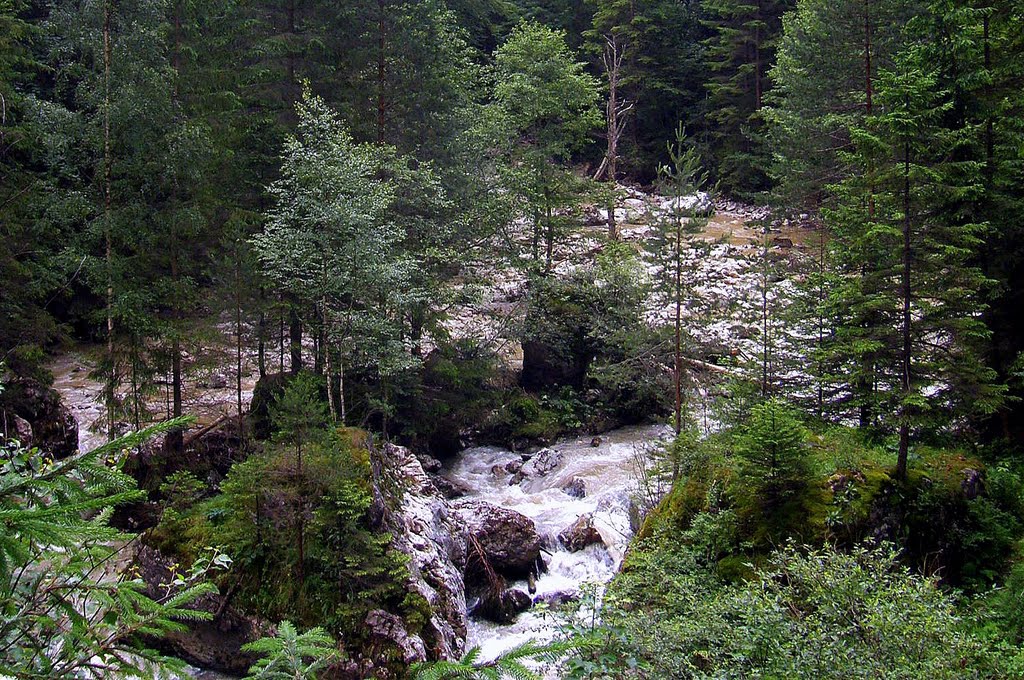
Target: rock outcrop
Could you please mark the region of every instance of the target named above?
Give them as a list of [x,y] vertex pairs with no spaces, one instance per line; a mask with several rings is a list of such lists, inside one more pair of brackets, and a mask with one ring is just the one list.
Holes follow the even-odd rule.
[[393,547],[411,557],[408,565],[410,576],[406,586],[409,592],[422,596],[430,606],[431,614],[418,636],[407,634],[401,636],[391,625],[389,635],[401,637],[402,645],[396,645],[403,655],[415,655],[415,650],[422,649],[428,659],[449,659],[462,657],[467,631],[467,617],[463,573],[466,562],[466,536],[462,518],[450,510],[448,503],[435,486],[419,461],[408,449],[390,444],[370,450],[375,496],[373,512],[376,524],[393,535]]
[[512,476],[509,481],[510,485],[522,483],[524,480],[546,476],[559,467],[563,459],[563,454],[554,449],[544,448],[528,458],[523,464]]
[[[271,627],[264,622],[240,612],[230,605],[222,595],[206,595],[198,600],[192,608],[214,614],[212,621],[187,621],[187,630],[148,640],[150,644],[160,650],[178,657],[200,668],[241,676],[245,674],[256,658],[253,654],[242,651],[241,647],[270,633]],[[172,580],[170,566],[174,562],[152,547],[142,546],[137,553],[135,561],[150,597],[159,598],[164,595],[162,585]]]
[[[524,578],[536,569],[540,558],[541,540],[533,520],[515,511],[499,507],[478,499],[460,499],[451,505],[473,540],[474,548],[478,545],[489,566],[500,575],[513,579]],[[469,581],[479,581],[485,576],[478,567],[474,569],[474,563],[480,561],[471,559],[466,576]]]
[[57,459],[68,457],[78,451],[78,425],[73,415],[57,391],[33,378],[19,377],[9,381],[0,395],[0,438],[6,434],[12,438],[16,436],[24,442],[26,423],[30,434],[29,439],[32,446]]

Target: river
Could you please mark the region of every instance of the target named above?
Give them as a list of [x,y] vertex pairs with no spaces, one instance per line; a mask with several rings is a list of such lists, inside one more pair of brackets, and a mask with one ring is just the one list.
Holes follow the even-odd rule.
[[[576,595],[584,584],[590,583],[599,588],[606,584],[618,570],[633,533],[630,524],[631,496],[636,490],[636,465],[646,465],[645,445],[667,437],[671,431],[667,426],[645,426],[620,429],[601,435],[599,443],[590,437],[560,440],[550,447],[559,463],[546,475],[526,479],[518,484],[509,484],[511,476],[503,468],[507,463],[520,459],[520,454],[498,447],[476,447],[460,452],[446,475],[473,490],[468,496],[522,513],[533,520],[549,554],[545,555],[549,570],[537,579],[535,602],[561,595]],[[552,615],[529,610],[508,626],[477,620],[470,621],[467,649],[479,645],[483,657],[488,660],[527,640],[550,640],[559,625]],[[578,552],[568,552],[556,536],[585,513],[591,513],[605,545],[592,545]],[[573,498],[561,489],[578,478],[585,484],[586,496]],[[526,581],[509,586],[528,589]]]

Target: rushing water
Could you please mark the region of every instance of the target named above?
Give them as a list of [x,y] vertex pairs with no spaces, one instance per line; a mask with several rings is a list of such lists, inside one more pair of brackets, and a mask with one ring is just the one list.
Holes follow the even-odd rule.
[[[518,453],[495,447],[478,447],[465,450],[455,460],[447,475],[473,490],[468,496],[519,512],[533,519],[548,551],[548,571],[537,579],[535,601],[559,594],[575,594],[588,582],[599,586],[608,582],[617,571],[632,534],[629,519],[630,496],[636,484],[635,466],[644,460],[642,445],[666,437],[670,430],[662,425],[618,429],[603,435],[598,446],[592,446],[591,438],[560,441],[550,448],[560,454],[559,463],[546,475],[529,478],[518,484],[510,484],[511,475],[503,470],[505,464],[521,458]],[[471,619],[467,647],[479,646],[485,658],[490,659],[523,641],[551,639],[556,625],[552,618],[531,610],[519,616],[513,624],[501,625]],[[606,546],[593,545],[571,554],[558,541],[557,535],[585,513],[591,513]],[[586,496],[574,499],[561,489],[575,478],[584,480]],[[527,583],[509,584],[527,590]]]

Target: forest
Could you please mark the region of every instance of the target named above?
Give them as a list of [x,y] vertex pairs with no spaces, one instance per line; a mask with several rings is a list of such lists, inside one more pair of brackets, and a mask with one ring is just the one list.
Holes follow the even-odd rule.
[[1024,3],[1005,0],[0,0],[0,677],[398,679],[1024,678],[1024,78]]

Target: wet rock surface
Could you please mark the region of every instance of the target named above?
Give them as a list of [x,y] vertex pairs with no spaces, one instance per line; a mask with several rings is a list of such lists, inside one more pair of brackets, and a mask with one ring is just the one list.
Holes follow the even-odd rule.
[[515,620],[517,616],[531,607],[533,603],[529,594],[517,588],[507,588],[495,594],[488,594],[483,597],[473,611],[473,615],[498,624],[508,624]]
[[[461,499],[452,504],[453,509],[482,552],[489,566],[496,572],[508,578],[525,578],[536,569],[541,549],[541,540],[534,521],[521,513],[477,499]],[[478,569],[467,569],[467,580],[482,580],[483,575]]]
[[408,449],[388,443],[371,451],[375,499],[373,510],[380,528],[393,534],[393,547],[409,556],[407,590],[423,597],[430,606],[431,613],[419,636],[406,635],[400,649],[411,650],[421,645],[428,659],[460,658],[464,650],[467,631],[467,614],[463,573],[466,563],[466,535],[462,518],[451,509],[419,461]]
[[581,516],[572,524],[558,534],[559,541],[571,552],[577,552],[591,545],[597,544],[604,545],[604,540],[594,523],[594,518],[592,514],[588,513]]

